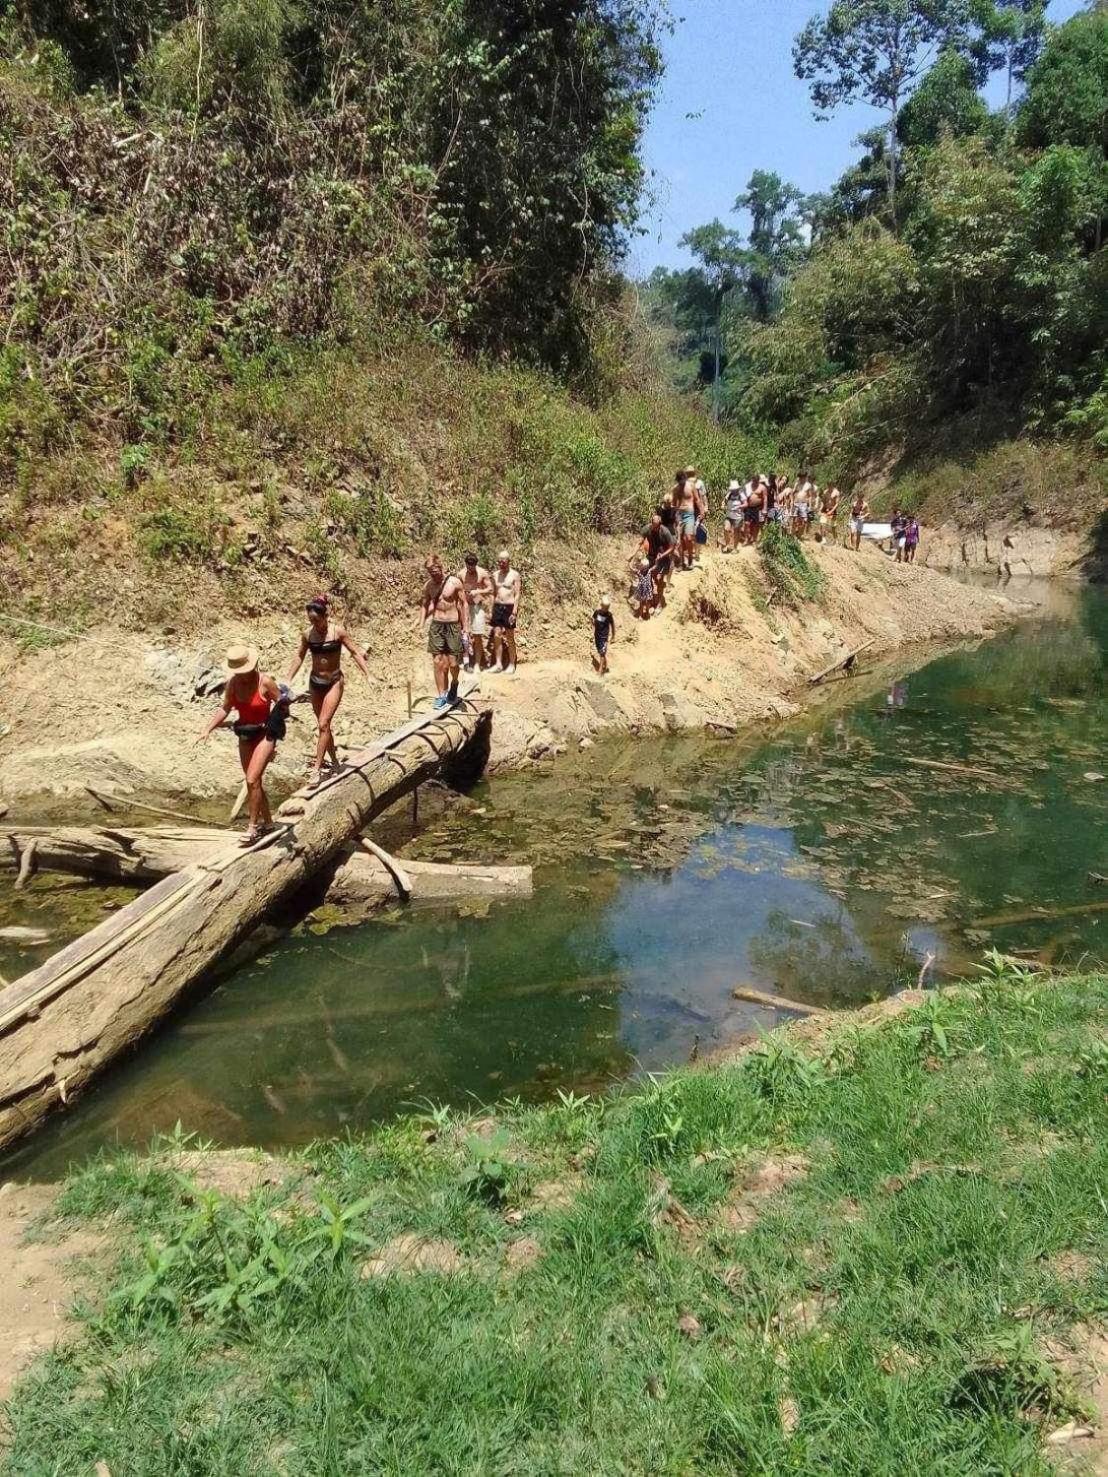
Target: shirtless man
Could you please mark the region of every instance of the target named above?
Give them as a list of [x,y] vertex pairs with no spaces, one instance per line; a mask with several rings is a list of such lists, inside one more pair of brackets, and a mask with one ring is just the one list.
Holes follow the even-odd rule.
[[446,575],[440,556],[432,553],[425,561],[427,579],[422,596],[420,630],[428,628],[428,648],[433,658],[437,696],[433,706],[438,711],[450,706],[457,700],[460,661],[463,651],[463,637],[469,633],[468,602],[462,581],[457,575]]
[[465,557],[463,570],[458,571],[466,593],[469,615],[470,652],[466,665],[468,670],[482,670],[486,667],[485,639],[488,634],[487,602],[493,593],[493,582],[489,571],[480,565],[475,554],[469,553]]
[[696,546],[695,538],[697,521],[700,511],[700,500],[695,469],[690,467],[686,469],[677,498],[680,543],[679,548],[679,557],[680,567],[685,570],[692,569]]
[[870,506],[864,494],[860,492],[854,496],[851,504],[849,518],[849,545],[855,551],[859,550],[863,531],[863,527],[870,514]]
[[819,520],[820,534],[820,541],[828,537],[834,543],[836,535],[836,525],[841,494],[837,486],[831,485],[823,492],[822,507]]
[[517,656],[515,635],[522,592],[522,577],[511,565],[509,554],[505,549],[498,554],[497,568],[493,574],[492,643],[492,671],[513,675],[516,669]]

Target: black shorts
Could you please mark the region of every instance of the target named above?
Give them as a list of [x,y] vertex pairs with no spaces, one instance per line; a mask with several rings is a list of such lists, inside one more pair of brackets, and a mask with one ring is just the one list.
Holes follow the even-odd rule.
[[494,603],[492,610],[491,624],[492,630],[501,629],[514,630],[516,625],[516,614],[515,607],[508,604]]
[[761,509],[757,508],[748,508],[744,510],[744,519],[746,523],[754,525],[760,521],[761,515]]

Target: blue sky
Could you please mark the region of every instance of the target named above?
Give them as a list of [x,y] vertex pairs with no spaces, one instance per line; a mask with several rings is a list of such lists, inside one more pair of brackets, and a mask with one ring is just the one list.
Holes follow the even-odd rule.
[[[806,86],[792,75],[792,38],[812,14],[827,10],[827,0],[672,0],[677,29],[666,43],[667,71],[646,140],[645,153],[656,201],[644,222],[649,233],[633,241],[629,265],[634,276],[648,273],[656,265],[676,266],[688,260],[676,243],[685,231],[718,215],[724,222],[755,167],[773,170],[808,193],[828,187],[858,153],[851,142],[882,116],[864,105],[842,110],[826,123],[815,122]],[[1052,0],[1050,19],[1060,23],[1084,7],[1082,0]],[[728,223],[743,227],[743,220],[733,216]]]

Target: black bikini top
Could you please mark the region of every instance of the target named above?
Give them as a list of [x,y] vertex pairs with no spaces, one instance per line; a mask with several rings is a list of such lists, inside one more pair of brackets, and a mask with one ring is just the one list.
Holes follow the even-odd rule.
[[342,643],[340,639],[328,639],[313,642],[309,635],[306,642],[309,648],[313,653],[326,654],[335,653],[341,651]]

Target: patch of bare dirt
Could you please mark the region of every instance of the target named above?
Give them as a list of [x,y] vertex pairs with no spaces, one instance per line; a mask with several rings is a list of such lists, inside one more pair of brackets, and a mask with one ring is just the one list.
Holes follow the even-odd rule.
[[425,1273],[444,1275],[452,1275],[464,1270],[464,1260],[453,1243],[442,1238],[428,1238],[412,1233],[404,1233],[392,1239],[372,1258],[363,1263],[360,1274],[364,1278]]
[[70,1327],[68,1311],[78,1293],[86,1289],[90,1277],[87,1262],[103,1252],[107,1240],[102,1234],[86,1229],[75,1230],[57,1241],[26,1240],[29,1228],[51,1207],[57,1192],[54,1186],[20,1186],[8,1184],[0,1187],[0,1335],[0,1400],[6,1399],[19,1376],[38,1357],[64,1338]]
[[1047,1264],[1056,1277],[1063,1281],[1084,1282],[1093,1270],[1094,1264],[1093,1259],[1085,1253],[1072,1249],[1057,1253],[1047,1258]]
[[743,1167],[737,1175],[726,1201],[715,1210],[713,1219],[717,1227],[734,1234],[745,1234],[753,1228],[765,1208],[766,1202],[805,1178],[810,1170],[810,1162],[805,1156],[797,1154],[765,1155]]
[[188,1178],[202,1191],[214,1191],[229,1198],[245,1199],[263,1186],[275,1186],[281,1183],[284,1171],[280,1161],[259,1152],[228,1150],[184,1151],[171,1156],[170,1167]]
[[541,1244],[533,1237],[522,1237],[507,1243],[504,1254],[504,1262],[505,1270],[510,1273],[517,1273],[535,1264],[543,1254]]
[[1085,1407],[1084,1414],[1044,1434],[1044,1444],[1046,1455],[1058,1471],[1078,1477],[1104,1477],[1108,1472],[1108,1329],[1099,1325],[1083,1325],[1072,1330],[1065,1345],[1051,1343],[1046,1351],[1052,1362],[1060,1367]]
[[570,1208],[580,1192],[582,1182],[580,1177],[570,1175],[541,1182],[535,1186],[531,1192],[530,1202],[532,1208],[545,1211],[551,1210],[556,1211]]
[[[624,614],[609,676],[599,679],[591,669],[587,614],[594,589],[610,587],[621,610],[627,540],[609,539],[580,552],[585,594],[560,604],[534,594],[537,570],[523,569],[534,596],[520,628],[521,663],[514,677],[483,674],[482,693],[494,706],[492,767],[523,763],[607,729],[649,732],[714,726],[725,731],[795,713],[808,676],[869,639],[875,651],[982,636],[1020,613],[1004,596],[962,585],[930,569],[892,564],[873,548],[854,553],[828,545],[808,550],[828,578],[822,605],[768,615],[754,605],[758,555],[749,549],[728,557],[706,550],[701,568],[677,578],[667,609],[645,624]],[[211,620],[211,608],[201,601],[205,623],[140,634],[114,626],[95,629],[64,645],[24,655],[12,640],[0,637],[0,680],[7,694],[8,729],[0,738],[0,795],[27,811],[60,807],[75,821],[82,806],[94,807],[83,786],[133,793],[219,797],[235,794],[241,781],[232,742],[218,737],[196,748],[190,743],[214,701],[200,693],[226,644],[248,638],[261,649],[264,669],[280,672],[296,650],[300,629],[294,600],[287,615]],[[340,746],[395,726],[406,715],[408,682],[418,696],[430,690],[431,668],[421,642],[395,640],[407,574],[414,603],[422,580],[413,568],[390,572],[391,605],[348,622],[358,644],[391,654],[386,668],[377,663],[371,683],[351,679],[335,724]],[[272,771],[275,785],[302,780],[313,732],[306,720],[293,724]],[[80,740],[60,741],[51,696],[59,690],[82,715]]]

